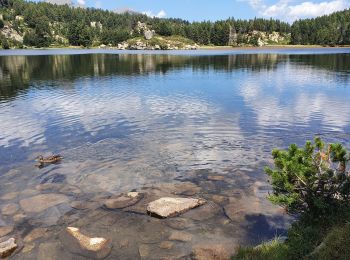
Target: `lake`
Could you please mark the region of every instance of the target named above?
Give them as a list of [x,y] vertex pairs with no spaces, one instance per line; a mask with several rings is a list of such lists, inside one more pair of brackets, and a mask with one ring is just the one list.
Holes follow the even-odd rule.
[[[86,235],[111,239],[113,247],[108,259],[187,259],[194,251],[207,248],[233,253],[237,245],[254,245],[278,235],[284,236],[293,218],[265,199],[270,189],[263,167],[272,163],[271,152],[273,148],[287,148],[290,143],[302,144],[317,135],[330,142],[339,142],[350,148],[350,48],[299,49],[154,52],[132,52],[97,50],[46,50],[0,51],[0,204],[1,208],[0,233],[16,237],[21,245],[13,259],[85,259],[67,248],[60,233],[68,226],[79,227]],[[159,219],[146,215],[146,203],[165,196],[204,198],[208,203],[175,218]],[[109,208],[104,205],[106,200],[133,191],[142,194],[141,200],[122,207]],[[60,162],[40,169],[35,166],[37,156],[59,154],[65,158]],[[5,228],[12,230],[6,233]]]

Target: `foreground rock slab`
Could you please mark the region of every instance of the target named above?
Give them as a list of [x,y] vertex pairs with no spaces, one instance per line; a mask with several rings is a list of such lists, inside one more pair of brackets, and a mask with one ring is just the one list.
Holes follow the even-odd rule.
[[189,210],[200,206],[206,203],[206,201],[202,199],[186,198],[177,198],[165,197],[149,203],[147,209],[148,214],[162,218],[166,218],[176,216],[185,212]]
[[2,242],[0,240],[0,257],[3,258],[10,256],[16,249],[17,247],[17,245],[14,238],[11,238],[7,240]]
[[20,204],[23,210],[27,213],[38,213],[43,211],[49,208],[57,205],[62,203],[66,203],[69,201],[68,197],[62,194],[42,194],[33,197],[24,199],[20,201]]
[[95,259],[103,259],[109,255],[111,251],[112,247],[111,241],[105,238],[95,237],[91,238],[81,233],[79,229],[74,227],[67,227],[65,231],[61,235],[61,239],[63,244],[67,247],[70,252],[78,254],[87,257]]

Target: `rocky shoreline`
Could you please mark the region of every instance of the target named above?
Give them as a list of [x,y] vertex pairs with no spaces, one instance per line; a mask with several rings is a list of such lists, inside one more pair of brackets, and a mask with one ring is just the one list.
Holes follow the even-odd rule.
[[[123,257],[147,259],[227,259],[234,254],[238,242],[227,233],[220,231],[219,226],[224,226],[230,231],[235,223],[244,222],[244,216],[251,214],[261,214],[265,211],[277,215],[282,213],[272,207],[262,209],[260,205],[259,190],[262,184],[257,183],[253,195],[245,198],[247,205],[242,204],[241,200],[232,196],[212,195],[206,193],[202,186],[198,186],[192,182],[186,182],[169,183],[147,186],[139,190],[118,194],[97,194],[92,197],[84,199],[84,192],[75,186],[50,183],[37,185],[35,189],[3,194],[0,198],[2,205],[2,209],[0,221],[0,253],[2,257],[11,255],[14,259],[55,259],[59,256],[65,259],[85,259],[86,257],[96,259]],[[224,184],[226,180],[224,176],[218,175],[208,175],[206,181],[208,185]],[[218,223],[213,226],[205,224],[208,220]],[[203,232],[203,228],[208,231]]]

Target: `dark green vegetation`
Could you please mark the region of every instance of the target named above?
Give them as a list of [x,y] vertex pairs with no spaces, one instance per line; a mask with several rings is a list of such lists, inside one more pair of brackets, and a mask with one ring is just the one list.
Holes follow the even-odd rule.
[[277,238],[273,241],[251,248],[241,248],[234,259],[348,259],[350,252],[350,227],[349,222],[350,218],[349,195],[349,172],[345,171],[350,160],[350,155],[341,144],[333,144],[327,145],[318,138],[315,138],[315,143],[307,142],[304,148],[299,148],[295,145],[291,145],[288,151],[274,150],[273,155],[275,163],[275,169],[266,168],[267,175],[271,175],[274,194],[268,197],[271,201],[285,207],[289,210],[300,214],[300,219],[294,223],[288,232],[288,239],[283,243]]
[[297,21],[292,25],[291,32],[291,42],[294,44],[311,44],[328,45],[332,46],[337,45],[350,45],[350,9],[342,11],[333,13],[333,14],[320,17],[313,19],[306,19]]
[[[207,21],[191,23],[181,19],[168,19],[152,18],[140,13],[133,12],[117,13],[112,11],[90,8],[77,8],[66,5],[55,5],[43,2],[35,3],[22,0],[1,0],[0,5],[0,12],[3,16],[0,25],[0,30],[4,25],[8,25],[24,37],[23,42],[15,39],[0,40],[3,47],[22,47],[22,44],[30,46],[47,47],[51,45],[62,46],[97,46],[102,44],[114,46],[129,39],[141,36],[142,32],[135,30],[138,21],[145,23],[160,36],[180,36],[191,40],[200,45],[232,46],[253,45],[259,45],[259,38],[263,40],[265,44],[296,44],[307,45],[314,44],[335,46],[350,44],[350,9],[313,19],[305,19],[294,22],[291,26],[287,23],[278,20],[270,19],[235,20],[234,18],[213,22]],[[274,32],[278,34],[273,37],[269,37]]]
[[327,214],[331,211],[336,210],[343,204],[347,205],[350,200],[350,177],[346,167],[347,162],[350,160],[346,150],[341,144],[334,144],[326,145],[321,139],[317,137],[314,143],[308,141],[304,148],[299,148],[296,144],[291,145],[287,151],[275,149],[272,153],[275,164],[275,169],[266,168],[266,173],[272,178],[272,185],[274,193],[268,197],[274,203],[281,205],[291,212],[300,213],[306,212],[313,215]]
[[256,44],[256,37],[248,35],[254,31],[267,32],[265,33],[277,32],[284,35],[290,33],[290,25],[277,20],[269,19],[236,20],[232,18],[223,21],[211,22],[208,21],[191,23],[187,21],[179,19],[166,19],[152,18],[139,13],[117,13],[109,11],[91,8],[74,8],[67,5],[55,5],[43,2],[35,3],[22,0],[9,0],[3,2],[1,12],[3,16],[5,24],[10,24],[18,32],[25,35],[24,44],[29,46],[46,47],[52,44],[60,45],[93,46],[101,44],[110,44],[115,45],[121,42],[141,35],[135,28],[138,21],[145,23],[160,36],[181,36],[190,39],[199,44],[207,45],[252,44]]

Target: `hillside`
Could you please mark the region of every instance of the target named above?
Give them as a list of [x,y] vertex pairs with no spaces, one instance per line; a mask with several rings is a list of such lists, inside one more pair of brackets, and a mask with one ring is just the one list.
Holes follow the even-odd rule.
[[[169,48],[178,48],[183,45],[189,48],[189,42],[201,45],[211,45],[218,46],[233,45],[237,46],[246,45],[263,45],[271,43],[289,42],[290,25],[277,20],[268,19],[239,20],[231,19],[213,22],[208,21],[191,23],[180,19],[168,19],[152,18],[140,13],[130,12],[118,13],[110,11],[91,8],[79,8],[66,5],[56,5],[44,2],[37,3],[20,0],[6,0],[1,2],[0,16],[1,40],[3,48],[13,47],[32,46],[38,47],[61,46],[116,46],[120,45],[124,46],[132,39],[144,38],[148,41],[155,36],[160,44],[151,45],[151,49],[156,47],[155,45],[169,46]],[[169,36],[177,38],[174,44]],[[179,44],[179,39],[184,40]],[[191,49],[196,45],[191,44]]]

